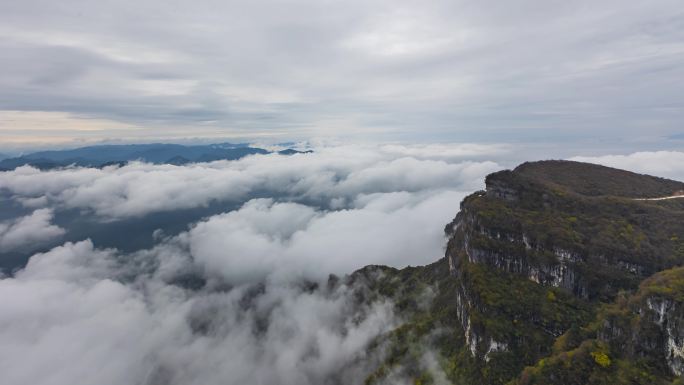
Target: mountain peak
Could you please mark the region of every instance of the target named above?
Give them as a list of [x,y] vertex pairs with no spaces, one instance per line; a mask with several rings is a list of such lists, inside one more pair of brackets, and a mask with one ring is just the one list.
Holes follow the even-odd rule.
[[595,164],[563,160],[547,160],[543,161],[522,163],[511,172],[516,175],[527,179],[565,189],[581,195],[593,196],[608,195],[632,198],[652,198],[672,195],[679,191],[684,190],[684,183],[663,178],[642,174]]
[[[684,296],[682,289],[684,254],[684,199],[647,201],[643,199],[673,195],[684,187],[684,183],[587,163],[554,160],[525,163],[513,169],[496,172],[486,177],[487,192],[475,192],[464,199],[455,220],[445,228],[449,239],[444,260],[429,266],[384,272],[378,285],[382,291],[390,288],[395,301],[406,304],[405,316],[408,321],[399,327],[388,349],[396,353],[385,363],[410,368],[416,365],[409,353],[420,343],[440,352],[450,364],[446,376],[452,383],[520,384],[580,383],[585,384],[667,384],[684,372]],[[411,310],[420,287],[434,293],[434,302],[429,310]],[[436,330],[443,330],[438,340],[430,336]],[[374,376],[383,378],[382,367]]]

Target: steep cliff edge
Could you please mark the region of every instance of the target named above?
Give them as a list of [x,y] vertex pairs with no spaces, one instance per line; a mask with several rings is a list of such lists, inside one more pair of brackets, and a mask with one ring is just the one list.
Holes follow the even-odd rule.
[[637,292],[631,295],[621,294],[615,303],[602,305],[595,321],[582,328],[570,331],[557,340],[553,354],[541,360],[534,366],[525,369],[516,383],[522,385],[559,383],[596,384],[653,384],[681,383],[684,372],[684,268],[679,267],[660,272],[644,281]]
[[[384,363],[369,378],[367,383],[381,383],[399,375],[421,383],[447,382],[458,383],[669,383],[682,374],[684,363],[683,274],[684,252],[684,199],[661,201],[638,200],[672,195],[684,189],[684,183],[589,164],[562,161],[528,162],[514,169],[491,174],[486,179],[487,189],[466,197],[456,218],[445,229],[448,239],[445,258],[429,266],[399,270],[377,267],[365,268],[351,277],[366,277],[373,270],[375,279],[369,280],[373,293],[396,300],[406,323],[370,348],[386,351]],[[427,364],[426,355],[435,358]],[[435,367],[441,370],[436,378]]]

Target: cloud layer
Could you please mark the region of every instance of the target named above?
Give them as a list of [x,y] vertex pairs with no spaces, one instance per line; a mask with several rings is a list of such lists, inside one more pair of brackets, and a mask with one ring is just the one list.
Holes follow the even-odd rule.
[[648,139],[667,145],[669,139],[681,135],[684,39],[680,0],[591,1],[585,0],[569,2],[526,0],[510,4],[440,0],[419,4],[413,1],[353,0],[337,3],[307,0],[250,2],[201,0],[192,3],[151,0],[84,3],[71,0],[56,2],[28,1],[0,3],[0,46],[5,58],[0,64],[0,133],[3,142],[116,139],[145,139],[201,137],[304,138],[315,136],[398,137],[409,140],[518,138],[567,142],[588,135],[612,142]]
[[2,246],[36,241],[39,237],[67,235],[71,227],[52,224],[65,211],[93,218],[92,227],[119,221],[142,220],[156,213],[203,207],[218,200],[230,202],[238,208],[203,218],[175,235],[156,231],[154,247],[127,253],[99,246],[89,239],[66,243],[32,256],[24,268],[0,279],[0,365],[4,380],[10,383],[63,385],[77,383],[168,385],[255,384],[313,385],[362,382],[384,350],[367,350],[368,344],[400,323],[390,302],[361,302],[363,285],[328,282],[329,273],[345,274],[369,264],[412,265],[429,263],[443,256],[443,225],[453,218],[464,194],[481,186],[484,175],[501,167],[492,161],[466,159],[501,152],[500,147],[400,147],[339,146],[319,148],[312,154],[289,156],[271,155],[179,167],[138,163],[101,169],[72,168],[45,172],[26,167],[0,174],[3,204],[29,212],[2,224]]
[[[71,227],[56,222],[64,210],[93,219],[92,226],[102,226],[119,221],[142,220],[157,213],[200,208],[218,200],[230,202],[236,208],[208,215],[172,235],[156,230],[153,247],[130,252],[100,246],[88,239],[65,243],[32,255],[24,268],[0,279],[0,369],[6,382],[18,385],[64,385],[76,383],[163,385],[263,384],[310,385],[362,382],[384,351],[367,349],[368,344],[403,321],[394,313],[392,302],[362,302],[364,286],[326,280],[329,273],[345,274],[370,263],[400,266],[431,263],[443,255],[443,226],[453,218],[464,195],[482,187],[483,176],[502,167],[486,158],[506,150],[496,146],[393,146],[325,146],[310,154],[287,157],[275,154],[180,167],[137,163],[101,169],[72,168],[45,172],[26,167],[0,174],[0,191],[5,207],[16,207],[24,212],[0,223],[0,247],[19,251],[24,245],[67,236]],[[681,152],[655,152],[601,157],[584,160],[680,179],[684,177]],[[438,358],[427,352],[420,365],[441,379]],[[403,383],[399,373],[389,374],[390,383]]]
[[126,256],[118,255],[114,250],[96,250],[90,241],[70,243],[33,257],[27,267],[14,277],[0,280],[0,300],[3,304],[0,320],[0,367],[5,381],[16,385],[92,383],[105,384],[289,384],[296,385],[329,383],[333,380],[354,383],[361,382],[373,357],[365,357],[365,347],[374,337],[391,329],[397,322],[388,303],[358,303],[350,293],[355,289],[341,284],[330,289],[311,290],[293,283],[280,285],[268,283],[239,286],[231,289],[191,291],[167,283],[162,277],[170,278],[171,270],[142,270],[131,261],[163,264],[168,255],[160,257],[151,252]]
[[[52,204],[64,207],[92,210],[96,214],[109,219],[140,216],[153,212],[174,210],[203,206],[217,200],[242,202],[259,193],[269,196],[288,197],[347,207],[359,197],[366,194],[401,192],[415,193],[443,189],[471,190],[482,184],[482,176],[498,168],[496,163],[489,161],[476,162],[465,160],[473,152],[467,151],[460,156],[454,151],[435,151],[427,157],[417,155],[407,156],[397,150],[405,147],[393,147],[386,151],[373,147],[351,146],[323,147],[313,154],[252,156],[236,161],[224,161],[183,166],[141,164],[136,163],[123,167],[109,167],[102,169],[76,168],[43,172],[30,167],[22,167],[12,172],[0,173],[0,185],[17,199],[35,205],[43,196]],[[497,146],[480,146],[480,156],[500,151]],[[448,156],[446,160],[430,158]]]
[[[348,273],[366,264],[385,264],[398,267],[429,263],[443,255],[443,225],[453,218],[464,195],[483,186],[484,175],[502,168],[497,163],[482,159],[506,151],[499,146],[466,145],[448,146],[369,146],[347,145],[318,147],[314,153],[285,156],[275,154],[251,156],[235,161],[221,161],[180,166],[133,163],[122,167],[72,168],[42,171],[27,166],[0,174],[0,185],[7,204],[34,211],[33,215],[7,223],[3,229],[3,248],[21,243],[31,244],[40,238],[58,238],[61,234],[74,241],[83,240],[69,236],[70,226],[63,213],[89,219],[88,227],[93,230],[111,223],[126,221],[132,224],[154,214],[203,209],[211,204],[219,208],[197,223],[177,224],[175,233],[153,232],[158,242],[171,238],[184,244],[196,261],[206,269],[234,282],[250,282],[272,274],[319,278],[331,273]],[[54,212],[64,228],[49,224]],[[124,237],[114,246],[129,250]],[[32,227],[31,234],[21,230],[23,223]],[[88,228],[79,230],[83,237],[88,237]],[[136,231],[117,227],[116,232]]]
[[380,264],[400,267],[431,263],[443,255],[444,238],[441,232],[448,217],[454,216],[443,211],[463,198],[464,193],[446,192],[419,201],[407,193],[383,194],[369,199],[362,207],[329,212],[318,212],[305,205],[286,203],[274,203],[270,200],[252,200],[237,211],[213,217],[196,225],[184,236],[195,259],[209,271],[217,272],[235,282],[251,281],[267,275],[318,277],[329,272],[347,273],[367,264]]

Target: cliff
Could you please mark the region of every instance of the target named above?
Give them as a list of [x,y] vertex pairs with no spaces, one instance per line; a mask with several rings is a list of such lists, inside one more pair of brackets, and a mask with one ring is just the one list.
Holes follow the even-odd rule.
[[676,267],[684,264],[684,199],[643,200],[672,195],[684,189],[684,183],[583,163],[560,161],[533,162],[487,176],[485,189],[465,198],[454,221],[446,226],[447,244],[445,258],[431,265],[397,270],[378,267],[366,268],[352,275],[353,280],[364,278],[371,289],[365,294],[393,298],[406,322],[392,334],[380,337],[372,349],[385,351],[385,360],[369,378],[367,383],[380,383],[399,374],[421,383],[435,383],[434,367],[426,366],[424,355],[437,356],[444,380],[454,383],[519,384],[545,383],[670,383],[684,372],[684,269]]
[[535,366],[526,368],[517,383],[522,384],[576,383],[589,384],[668,384],[671,380],[680,384],[684,373],[684,268],[679,267],[660,272],[644,281],[636,292],[630,295],[623,293],[614,303],[602,305],[596,320],[582,329],[570,331],[557,341],[554,353],[538,362]]

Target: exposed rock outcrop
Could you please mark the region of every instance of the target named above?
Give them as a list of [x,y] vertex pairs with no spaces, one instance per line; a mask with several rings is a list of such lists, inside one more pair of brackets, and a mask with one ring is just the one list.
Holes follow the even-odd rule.
[[[424,283],[430,286],[434,296],[426,312],[412,311],[414,305],[401,304],[407,321],[392,337],[387,360],[373,375],[371,383],[386,376],[400,366],[418,382],[431,383],[431,376],[421,369],[421,351],[439,352],[443,357],[445,377],[454,383],[521,384],[577,383],[588,384],[667,384],[684,372],[684,278],[675,266],[684,264],[684,200],[655,201],[634,199],[668,194],[684,188],[684,183],[574,162],[551,161],[524,164],[515,169],[490,174],[486,180],[486,190],[473,193],[461,202],[459,213],[445,229],[448,240],[444,259],[429,266],[386,272],[391,292],[414,291]],[[440,336],[438,340],[430,339],[437,331]]]
[[[483,266],[487,269],[524,278],[537,285],[562,289],[583,301],[610,300],[621,290],[634,289],[639,282],[662,267],[663,262],[673,265],[670,250],[653,248],[646,259],[636,255],[637,250],[627,251],[623,249],[626,234],[638,239],[657,239],[657,233],[651,228],[612,212],[647,211],[633,202],[610,196],[588,196],[511,171],[504,171],[487,176],[486,192],[476,192],[462,201],[460,213],[447,228],[449,239],[446,255],[450,272],[459,283],[455,294],[457,314],[468,349],[474,358],[489,363],[494,353],[507,352],[526,339],[516,335],[514,328],[507,336],[481,320],[487,317],[497,317],[493,308],[488,305],[479,288],[467,278],[474,265]],[[603,342],[631,340],[633,354],[660,355],[667,361],[672,374],[682,375],[682,337],[684,333],[680,307],[672,302],[650,299],[641,311],[645,314],[656,312],[657,316],[651,317],[651,329],[658,329],[660,334],[656,339],[645,338],[643,333],[612,327],[608,321],[604,330],[597,333],[604,337]],[[534,328],[556,339],[568,330],[568,324],[548,322],[541,317],[531,317],[530,322]],[[585,224],[605,223],[611,225],[621,220],[625,230],[605,234],[601,242],[596,242],[596,229]],[[681,235],[683,226],[675,224],[673,231]],[[526,173],[534,172],[534,167],[525,165]],[[601,206],[609,206],[610,210],[600,211]],[[650,188],[654,188],[653,180],[649,179]]]
[[662,338],[658,343],[662,350],[668,365],[673,374],[680,376],[684,374],[684,304],[668,298],[657,298],[651,297],[646,300],[646,307],[655,314],[655,319],[650,320],[657,325],[660,330]]

